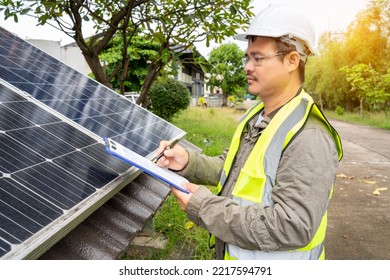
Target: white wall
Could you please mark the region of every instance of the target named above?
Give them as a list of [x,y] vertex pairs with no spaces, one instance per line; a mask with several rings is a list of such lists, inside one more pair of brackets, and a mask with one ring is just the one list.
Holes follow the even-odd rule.
[[91,71],[84,57],[81,52],[81,50],[77,47],[69,46],[65,46],[61,47],[60,41],[43,40],[35,39],[28,39],[27,41],[57,59],[71,67],[76,70],[86,75],[90,74]]
[[70,47],[66,46],[61,48],[61,61],[63,61],[67,64],[73,68],[86,75],[90,74],[92,72],[90,68],[80,50],[79,47]]

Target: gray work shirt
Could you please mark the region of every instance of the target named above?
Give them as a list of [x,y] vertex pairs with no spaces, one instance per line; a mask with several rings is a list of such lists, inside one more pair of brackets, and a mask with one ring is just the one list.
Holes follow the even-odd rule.
[[[302,130],[285,150],[281,157],[272,194],[273,205],[268,207],[261,205],[239,206],[232,201],[232,192],[240,171],[261,134],[271,120],[268,116],[258,122],[259,114],[250,120],[241,138],[241,143],[234,163],[220,195],[215,195],[207,188],[203,186],[192,196],[187,206],[187,215],[191,220],[205,228],[216,236],[216,259],[223,259],[224,242],[236,245],[244,249],[268,251],[297,249],[303,247],[309,243],[314,235],[328,206],[330,194],[336,175],[336,171],[339,163],[335,143],[321,122],[313,116],[309,118]],[[211,157],[189,150],[189,165],[179,173],[188,178],[190,182],[205,185],[217,185],[227,152],[218,157]]]

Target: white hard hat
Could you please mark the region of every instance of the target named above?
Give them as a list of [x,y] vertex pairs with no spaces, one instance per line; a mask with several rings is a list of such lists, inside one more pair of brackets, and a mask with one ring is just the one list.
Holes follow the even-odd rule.
[[246,41],[250,36],[260,36],[278,38],[285,43],[295,45],[303,61],[306,61],[307,57],[315,54],[314,47],[315,36],[313,24],[308,19],[301,11],[294,7],[278,4],[271,4],[257,15],[250,25],[248,29],[245,33],[235,35],[234,39]]

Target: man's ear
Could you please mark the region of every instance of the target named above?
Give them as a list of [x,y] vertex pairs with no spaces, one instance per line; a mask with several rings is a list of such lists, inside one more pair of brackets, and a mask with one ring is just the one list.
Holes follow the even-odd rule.
[[288,53],[285,58],[288,64],[292,71],[298,68],[300,61],[300,56],[298,52],[297,51],[293,51],[289,53]]

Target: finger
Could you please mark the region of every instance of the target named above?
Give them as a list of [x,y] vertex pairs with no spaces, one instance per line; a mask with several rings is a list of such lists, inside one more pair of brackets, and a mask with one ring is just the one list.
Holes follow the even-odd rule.
[[167,167],[169,165],[170,161],[163,156],[163,157],[159,159],[156,163],[158,166],[163,167]]
[[167,157],[174,157],[176,155],[177,151],[173,148],[172,149],[168,149],[164,151],[164,156]]
[[159,154],[164,151],[169,144],[169,141],[163,140],[162,141],[161,140],[158,148],[157,151],[158,155]]
[[171,187],[172,193],[174,194],[180,205],[182,210],[185,211],[186,211],[188,203],[192,195],[191,193],[189,194],[187,194],[173,187]]
[[173,194],[177,197],[180,197],[180,193],[183,193],[181,191],[176,188],[172,187],[171,186],[171,190]]
[[201,186],[192,183],[184,182],[180,185],[191,193],[195,193],[199,188]]

